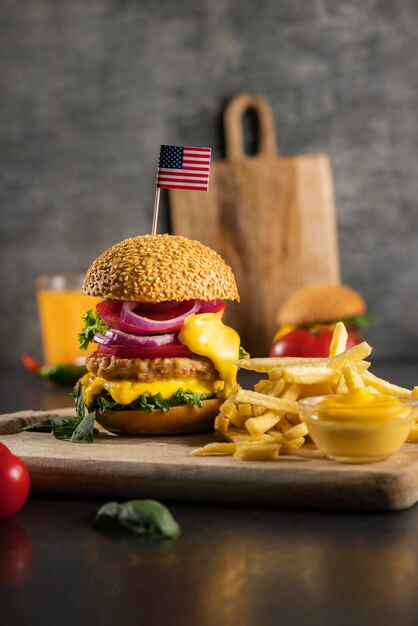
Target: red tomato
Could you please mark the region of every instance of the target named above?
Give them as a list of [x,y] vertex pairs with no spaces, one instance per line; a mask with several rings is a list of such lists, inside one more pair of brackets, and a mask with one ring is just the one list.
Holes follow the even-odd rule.
[[2,443],[0,441],[0,455],[5,454],[11,454],[10,450]]
[[24,463],[17,457],[11,454],[2,454],[0,456],[0,520],[4,520],[15,514],[24,504],[28,496],[30,488],[30,480],[29,473]]
[[122,358],[163,358],[186,357],[194,354],[184,344],[169,344],[161,346],[151,347],[135,347],[119,345],[111,346],[106,346],[99,343],[97,350],[99,354],[111,355]]
[[[333,331],[329,329],[310,331],[312,330],[295,329],[274,342],[270,352],[270,357],[328,357],[330,348]],[[347,349],[359,343],[359,338],[357,332],[352,329],[348,331]]]

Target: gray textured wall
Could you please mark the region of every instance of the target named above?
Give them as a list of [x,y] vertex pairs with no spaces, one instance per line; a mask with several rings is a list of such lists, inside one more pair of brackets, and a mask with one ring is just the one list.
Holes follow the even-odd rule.
[[[2,0],[0,18],[0,134],[1,288],[0,363],[18,363],[20,352],[40,349],[32,278],[41,272],[84,271],[96,254],[122,238],[150,231],[157,153],[160,144],[213,145],[215,159],[223,156],[219,114],[228,97],[244,89],[259,92],[272,102],[278,128],[280,152],[287,154],[322,151],[329,154],[334,169],[343,279],[366,295],[375,322],[368,335],[378,355],[416,356],[418,345],[417,303],[418,285],[418,131],[418,6],[415,0],[239,0],[141,0]],[[159,230],[168,230],[167,215],[163,213]]]

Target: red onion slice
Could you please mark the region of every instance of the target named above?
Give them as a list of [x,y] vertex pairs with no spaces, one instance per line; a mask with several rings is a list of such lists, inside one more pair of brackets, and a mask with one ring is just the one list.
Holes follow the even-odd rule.
[[148,335],[146,336],[134,335],[118,330],[112,329],[108,329],[105,334],[105,337],[112,339],[115,344],[136,347],[142,346],[145,347],[152,347],[175,343],[179,343],[176,339],[176,334],[172,333],[159,335]]
[[196,313],[200,310],[200,302],[193,300],[181,304],[178,308],[181,314],[174,318],[163,320],[158,320],[152,319],[144,315],[140,315],[134,312],[134,309],[138,307],[136,302],[124,302],[121,309],[120,318],[123,322],[131,325],[145,333],[162,334],[171,331],[176,331],[180,329],[184,321],[187,317]]

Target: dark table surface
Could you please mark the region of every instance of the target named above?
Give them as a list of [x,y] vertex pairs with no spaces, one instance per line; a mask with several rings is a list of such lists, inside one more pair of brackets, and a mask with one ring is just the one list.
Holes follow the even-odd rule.
[[[148,625],[220,625],[260,626],[278,624],[305,625],[410,625],[418,623],[418,507],[395,513],[363,513],[282,509],[166,502],[183,529],[181,535],[175,542],[111,537],[97,533],[91,522],[103,500],[32,495],[22,510],[11,520],[0,523],[0,624],[4,626],[141,624]],[[71,404],[68,388],[54,388],[24,372],[0,372],[0,413],[26,408],[55,408]],[[418,363],[398,364],[394,362],[375,364],[372,371],[398,384],[411,387],[418,382]]]

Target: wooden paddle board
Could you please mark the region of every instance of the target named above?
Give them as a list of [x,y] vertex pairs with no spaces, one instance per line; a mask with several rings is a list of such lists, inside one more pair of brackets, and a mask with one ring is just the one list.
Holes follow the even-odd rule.
[[[234,270],[242,302],[229,305],[226,319],[240,334],[243,346],[254,356],[267,355],[277,326],[276,319],[279,306],[290,293],[301,286],[321,282],[338,283],[340,278],[338,249],[331,168],[326,154],[315,154],[291,157],[277,157],[276,136],[273,114],[269,104],[257,94],[241,94],[233,99],[227,107],[224,116],[226,160],[211,163],[209,192],[170,190],[170,203],[172,230],[176,234],[199,240],[217,251]],[[259,145],[257,153],[249,158],[244,152],[242,118],[247,109],[255,110],[259,124]]]
[[[60,494],[73,494],[106,497],[113,499],[152,498],[167,500],[237,503],[264,505],[365,510],[393,510],[409,508],[418,501],[418,444],[405,444],[398,454],[383,462],[364,465],[342,465],[329,460],[313,447],[304,447],[295,456],[284,455],[274,462],[243,462],[227,456],[198,457],[190,456],[193,449],[214,440],[213,434],[170,437],[119,437],[100,431],[93,444],[77,444],[56,440],[51,434],[20,431],[25,425],[51,416],[51,412],[24,411],[19,413],[0,416],[0,441],[9,447],[12,452],[22,458],[30,471],[33,491]],[[73,415],[72,409],[56,410],[58,415]]]

